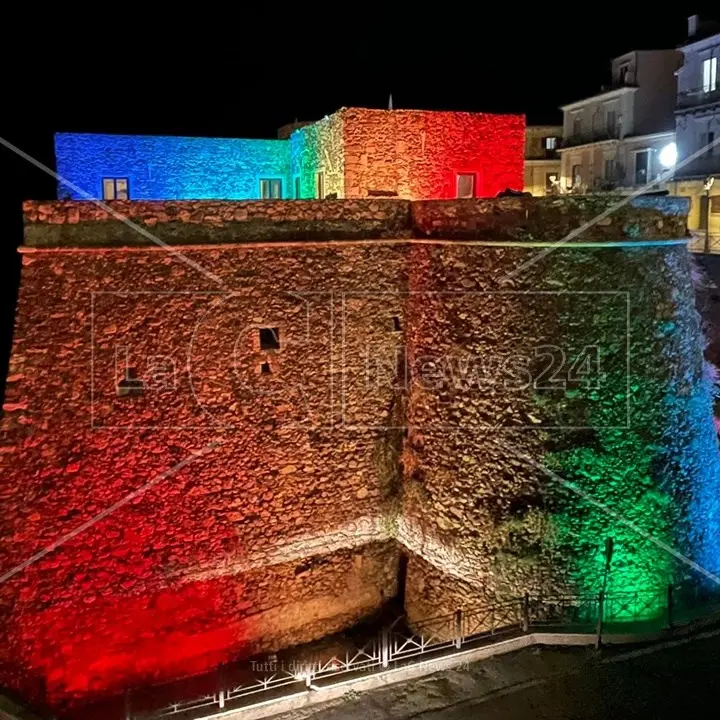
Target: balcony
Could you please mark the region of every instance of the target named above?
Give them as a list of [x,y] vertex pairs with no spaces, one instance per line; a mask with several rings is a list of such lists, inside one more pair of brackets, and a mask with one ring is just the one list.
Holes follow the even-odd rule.
[[601,93],[605,93],[624,88],[635,88],[639,87],[637,82],[635,73],[628,73],[624,78],[619,76],[615,78],[608,84],[601,86]]
[[675,179],[690,178],[704,178],[713,175],[720,175],[720,147],[715,146],[713,155],[707,156],[699,157],[678,169],[674,174]]
[[538,151],[532,152],[526,157],[526,160],[555,160],[560,158],[559,154],[557,150],[543,149]]
[[720,103],[720,87],[711,91],[707,92],[700,88],[696,88],[691,90],[678,93],[677,102],[677,110],[684,110],[693,109]]
[[566,148],[591,143],[619,139],[619,131],[616,129],[607,129],[576,134],[572,134],[562,141],[562,147]]

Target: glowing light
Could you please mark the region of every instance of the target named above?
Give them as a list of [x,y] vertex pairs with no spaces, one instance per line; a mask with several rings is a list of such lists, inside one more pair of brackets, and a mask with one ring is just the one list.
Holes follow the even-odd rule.
[[660,151],[659,156],[659,160],[662,166],[666,168],[670,168],[676,164],[678,154],[676,142],[671,142],[664,146]]

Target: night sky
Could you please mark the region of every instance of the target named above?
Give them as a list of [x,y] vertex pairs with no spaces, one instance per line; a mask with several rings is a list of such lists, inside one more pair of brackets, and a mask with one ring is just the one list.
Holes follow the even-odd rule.
[[[693,3],[681,9],[648,3],[642,11],[635,3],[555,4],[526,9],[525,4],[469,4],[443,15],[442,4],[415,4],[395,14],[383,4],[338,4],[336,13],[306,4],[289,12],[278,6],[263,17],[242,14],[233,17],[217,11],[214,17],[198,17],[191,5],[152,19],[145,8],[115,7],[111,18],[82,27],[83,11],[67,9],[62,25],[46,18],[45,27],[18,27],[17,45],[4,46],[0,79],[0,135],[52,168],[54,131],[70,131],[256,137],[274,137],[277,127],[295,119],[314,120],[343,106],[386,107],[391,92],[395,108],[437,109],[526,113],[529,124],[560,122],[559,105],[591,95],[609,80],[610,58],[630,50],[676,47],[686,39],[687,15],[717,16],[717,3]],[[0,300],[0,375],[5,378],[8,339],[12,328],[19,264],[15,249],[22,237],[21,200],[55,197],[55,180],[0,146],[0,231],[2,240]]]

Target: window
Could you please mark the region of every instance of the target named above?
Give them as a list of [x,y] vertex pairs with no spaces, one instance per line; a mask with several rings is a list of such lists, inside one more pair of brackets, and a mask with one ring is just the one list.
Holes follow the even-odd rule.
[[616,163],[615,159],[607,158],[604,163],[604,180],[614,180],[616,172]]
[[136,369],[131,367],[126,368],[124,377],[117,383],[117,395],[122,397],[127,396],[138,396],[144,394],[145,385],[143,380],[138,377]]
[[582,183],[582,179],[581,164],[576,164],[572,166],[572,171],[571,175],[572,181],[572,187],[579,187]]
[[556,150],[557,146],[557,138],[553,136],[544,138],[544,146],[546,150],[551,151]]
[[103,178],[103,200],[125,200],[129,199],[128,184],[127,178]]
[[703,92],[707,93],[712,92],[716,90],[718,86],[718,57],[712,57],[704,60],[703,59],[702,68]]
[[715,131],[708,131],[710,132],[700,134],[700,149],[708,148],[705,151],[707,155],[711,156],[715,153],[716,147],[714,144],[715,140]]
[[616,137],[617,119],[616,110],[608,110],[606,116],[606,122],[607,132],[610,137]]
[[282,179],[260,179],[260,195],[261,199],[282,199]]
[[301,190],[300,177],[295,177],[294,180],[294,195],[295,199],[301,199]]
[[635,185],[643,185],[649,182],[650,178],[650,152],[647,150],[636,152],[635,157]]
[[276,350],[280,349],[280,339],[279,328],[275,327],[265,327],[259,329],[259,341],[261,350]]
[[558,181],[558,174],[553,172],[551,173],[546,173],[545,178],[545,188],[546,192],[551,192],[556,185]]
[[710,212],[713,214],[720,214],[720,195],[710,196]]
[[260,374],[271,374],[272,370],[269,361],[265,361],[261,363],[260,368]]
[[582,135],[582,117],[579,113],[573,117],[573,135],[578,136]]
[[457,191],[456,198],[475,198],[475,174],[471,173],[457,173]]
[[316,174],[316,197],[319,199],[325,199],[325,187],[324,172],[321,171]]
[[629,76],[629,65],[624,65],[619,68],[619,84],[624,85],[628,84]]

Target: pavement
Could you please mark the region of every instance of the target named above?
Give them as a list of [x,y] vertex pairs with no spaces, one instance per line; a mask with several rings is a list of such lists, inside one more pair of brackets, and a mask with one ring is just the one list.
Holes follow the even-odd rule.
[[654,720],[683,717],[718,717],[716,685],[720,668],[720,632],[716,630],[697,637],[641,648],[595,650],[590,648],[530,648],[485,660],[416,680],[392,685],[359,694],[351,691],[339,699],[309,708],[274,716],[274,720],[462,720],[468,718],[488,720],[606,720],[610,718],[646,718]]

